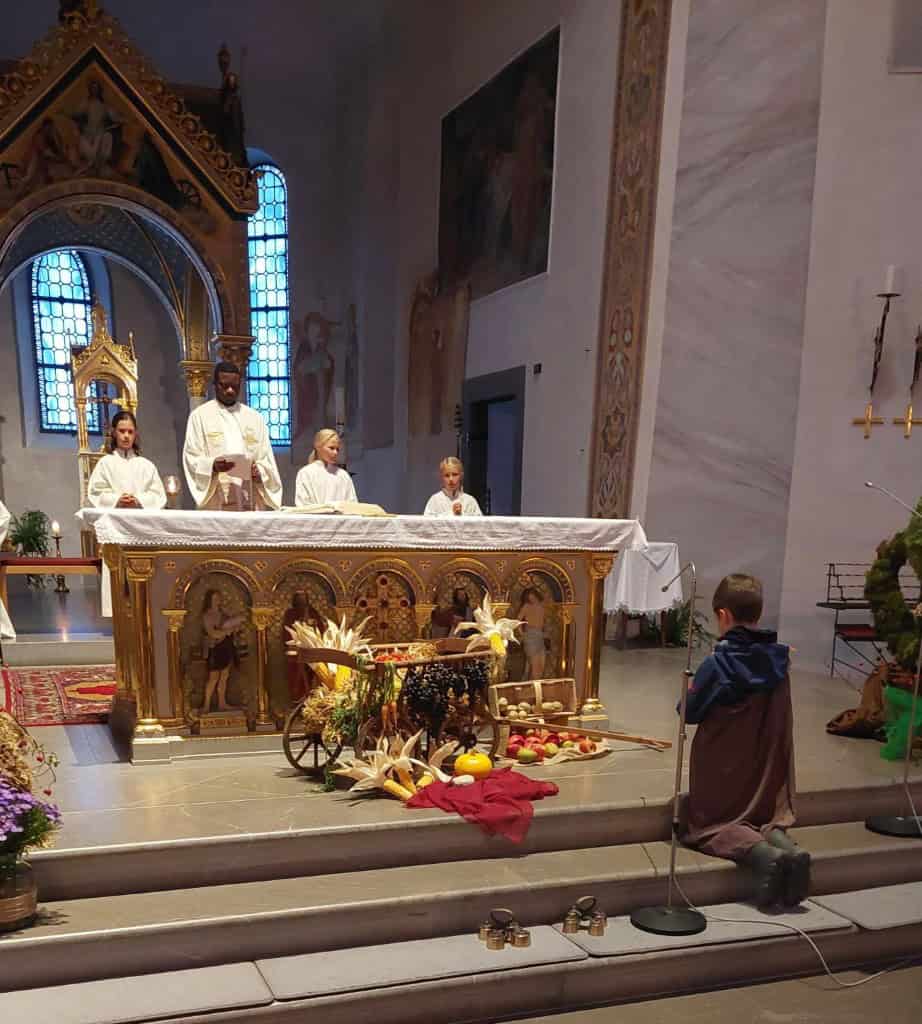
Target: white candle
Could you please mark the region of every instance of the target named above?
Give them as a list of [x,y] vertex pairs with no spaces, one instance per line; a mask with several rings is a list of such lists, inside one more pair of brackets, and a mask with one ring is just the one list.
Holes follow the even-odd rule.
[[54,520],[51,524],[51,532],[53,538],[59,538],[61,535],[61,530],[60,525],[58,521]]
[[345,401],[344,388],[339,386],[335,388],[335,418],[337,426],[341,426],[345,425]]
[[888,265],[886,271],[886,276],[884,289],[884,293],[891,294],[895,294],[897,291],[897,267],[894,265]]
[[175,476],[171,475],[165,478],[164,482],[164,486],[167,494],[171,496],[178,494],[179,488],[179,484],[178,480]]

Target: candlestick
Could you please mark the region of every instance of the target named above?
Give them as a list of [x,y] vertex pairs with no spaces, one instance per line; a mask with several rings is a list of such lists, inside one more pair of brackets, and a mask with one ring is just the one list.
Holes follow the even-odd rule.
[[173,475],[169,475],[164,480],[164,487],[167,497],[167,504],[169,508],[175,508],[177,499],[180,489],[180,484],[178,478]]
[[51,533],[53,538],[59,539],[61,535],[61,528],[59,523],[57,520],[53,520],[51,524]]
[[[898,292],[886,291],[877,295],[884,300],[879,324],[875,331],[873,342],[873,351],[872,372],[868,392],[868,398],[863,416],[854,418],[851,424],[863,427],[864,439],[870,439],[872,426],[883,424],[883,417],[875,416],[873,407],[874,391],[878,376],[884,341],[887,320],[892,299],[899,296]],[[890,266],[887,270],[887,286],[893,285],[895,280],[896,267]]]

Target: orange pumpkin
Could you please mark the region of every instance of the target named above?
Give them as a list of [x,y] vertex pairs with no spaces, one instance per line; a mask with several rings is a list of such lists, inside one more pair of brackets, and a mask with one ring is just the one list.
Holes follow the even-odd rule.
[[455,775],[469,775],[477,779],[482,779],[488,776],[494,767],[490,758],[485,754],[474,749],[461,754],[456,757],[453,770]]

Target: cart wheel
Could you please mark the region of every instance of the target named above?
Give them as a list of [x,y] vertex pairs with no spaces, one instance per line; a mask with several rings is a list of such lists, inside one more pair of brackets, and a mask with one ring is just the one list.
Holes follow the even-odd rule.
[[321,775],[327,767],[334,765],[342,749],[342,744],[326,744],[321,734],[307,730],[304,724],[302,711],[304,703],[303,699],[289,712],[285,722],[283,737],[283,747],[286,758],[295,769],[305,774]]
[[[380,716],[376,715],[366,720],[359,728],[355,745],[356,756],[362,756],[374,750],[382,734],[382,730]],[[398,712],[396,724],[396,734],[405,739],[413,735],[419,729],[409,719],[401,706],[398,706]],[[420,756],[418,747],[416,756]]]

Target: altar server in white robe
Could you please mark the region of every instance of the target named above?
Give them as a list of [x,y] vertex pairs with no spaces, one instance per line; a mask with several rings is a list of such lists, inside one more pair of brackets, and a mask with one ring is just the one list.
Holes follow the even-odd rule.
[[[16,639],[16,633],[4,603],[0,602],[0,638],[5,639]],[[0,500],[0,546],[6,540],[11,516],[4,503]]]
[[[165,507],[167,499],[161,479],[154,463],[141,455],[136,420],[133,413],[123,410],[114,416],[106,445],[107,453],[97,463],[89,479],[87,496],[90,504],[97,508],[138,509],[159,509]],[[108,618],[112,613],[110,572],[103,561],[101,581],[101,594],[102,614]]]
[[301,468],[296,476],[295,503],[298,507],[314,505],[329,505],[335,507],[344,502],[357,502],[357,497],[352,479],[347,471],[337,464],[341,448],[341,439],[335,430],[324,429],[315,434],[312,451],[307,465]]
[[453,456],[442,459],[439,467],[442,489],[430,497],[424,509],[424,516],[481,516],[482,512],[476,499],[463,491],[464,468],[461,460]]
[[243,455],[251,461],[252,503],[255,510],[279,509],[282,497],[282,484],[272,448],[267,424],[259,413],[239,401],[241,378],[239,369],[230,362],[219,362],[215,368],[213,380],[215,398],[194,409],[188,419],[183,454],[184,471],[189,489],[198,508],[219,509],[224,506],[223,476],[233,469],[234,461],[226,456]]

